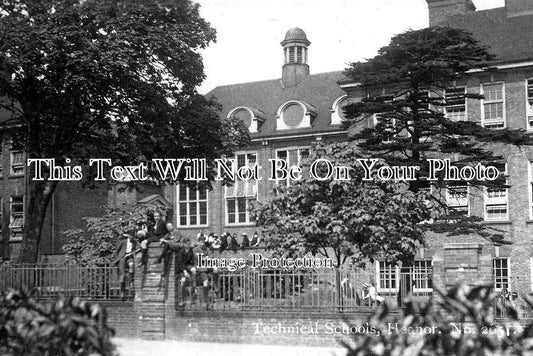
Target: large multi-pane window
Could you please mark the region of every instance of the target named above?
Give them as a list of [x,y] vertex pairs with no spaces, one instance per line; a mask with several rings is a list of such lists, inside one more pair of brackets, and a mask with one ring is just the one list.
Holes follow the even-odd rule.
[[184,227],[189,226],[208,226],[208,189],[200,189],[196,190],[184,185],[178,185],[177,190],[177,206],[178,226]]
[[496,291],[509,290],[510,263],[508,258],[498,258],[493,258],[493,276],[494,288]]
[[415,292],[429,292],[433,290],[433,285],[432,260],[416,260],[413,267],[412,278],[413,283]]
[[464,121],[467,119],[466,108],[466,97],[465,99],[466,87],[455,87],[453,88],[448,88],[445,92],[445,103],[446,101],[445,109],[445,113],[447,118],[454,121]]
[[10,240],[18,240],[22,238],[22,233],[24,217],[24,200],[23,196],[15,196],[11,197],[10,204],[10,226],[9,224],[10,232]]
[[12,151],[10,155],[10,174],[13,175],[23,175],[24,171],[24,162],[23,158],[24,156],[23,151]]
[[430,259],[424,259],[422,260],[415,260],[412,267],[408,269],[401,269],[395,265],[388,264],[383,261],[376,262],[377,284],[377,290],[383,292],[396,292],[399,290],[400,284],[410,284],[405,286],[407,289],[417,293],[424,292],[431,292],[433,288],[433,282],[432,263]]
[[376,263],[377,273],[377,290],[383,292],[396,292],[398,287],[398,267],[394,265],[388,264],[384,261],[380,261]]
[[485,97],[482,101],[483,126],[489,128],[494,128],[496,129],[505,127],[504,97],[504,83],[494,83],[492,84],[483,84],[482,89],[482,93]]
[[448,207],[452,208],[455,212],[467,215],[469,214],[469,190],[468,186],[463,183],[457,184],[450,183],[446,189],[446,200]]
[[[508,188],[504,187],[500,188],[497,187],[485,188],[485,197],[484,201],[485,209],[485,220],[491,221],[498,220],[508,220]],[[500,175],[507,175],[507,164],[500,166]]]
[[[226,213],[226,224],[248,224],[254,222],[253,216],[249,213],[253,203],[257,200],[258,186],[257,180],[251,179],[244,181],[236,179],[232,186],[227,186],[225,189]],[[236,170],[242,167],[246,167],[253,169],[257,163],[257,154],[255,153],[240,153],[235,156],[234,166]]]
[[[302,161],[309,157],[309,148],[291,148],[289,149],[278,150],[276,153],[276,158],[283,160],[287,163],[287,168],[292,166],[301,165]],[[281,180],[281,173],[278,172],[278,174],[276,177],[278,184],[286,184],[288,187],[292,181],[288,178],[285,180]]]

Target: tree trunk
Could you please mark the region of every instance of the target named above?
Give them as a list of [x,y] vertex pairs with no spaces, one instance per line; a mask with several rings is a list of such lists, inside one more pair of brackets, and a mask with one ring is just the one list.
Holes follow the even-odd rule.
[[47,208],[58,183],[57,181],[34,181],[30,179],[28,182],[26,200],[27,198],[25,221],[23,231],[23,237],[21,249],[17,262],[22,263],[36,263],[38,259],[42,228],[46,214]]

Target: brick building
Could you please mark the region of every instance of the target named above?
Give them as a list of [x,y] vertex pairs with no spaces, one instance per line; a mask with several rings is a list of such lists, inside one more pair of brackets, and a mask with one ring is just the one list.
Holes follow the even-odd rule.
[[[333,142],[347,139],[347,133],[341,126],[343,114],[341,108],[346,101],[360,96],[355,85],[344,78],[342,71],[316,74],[311,74],[306,60],[312,53],[306,34],[300,28],[293,28],[286,33],[280,48],[284,56],[281,78],[270,80],[217,87],[207,95],[215,97],[222,105],[222,117],[238,117],[249,127],[252,140],[250,146],[234,155],[239,166],[258,164],[263,167],[263,177],[269,176],[269,158],[284,158],[291,166],[307,154],[309,145],[315,141]],[[496,245],[476,235],[454,236],[428,235],[428,245],[417,253],[415,273],[425,273],[432,270],[431,279],[418,286],[421,290],[431,288],[431,284],[445,286],[464,280],[471,284],[482,283],[493,283],[497,289],[510,289],[523,292],[533,292],[533,249],[530,242],[533,225],[533,148],[520,148],[501,145],[492,148],[507,158],[506,170],[511,188],[493,191],[465,186],[460,193],[447,192],[448,203],[464,210],[472,215],[484,217],[485,223],[503,230],[511,245]],[[471,32],[480,42],[489,46],[497,58],[493,64],[500,70],[490,74],[473,73],[463,81],[457,83],[454,89],[485,94],[484,101],[469,99],[446,108],[447,114],[457,120],[473,121],[496,130],[505,127],[533,130],[533,0],[507,0],[505,7],[478,11],[470,0],[427,0],[429,10],[430,26],[443,25],[462,28]],[[175,223],[183,232],[193,237],[198,231],[219,233],[223,231],[253,233],[257,228],[247,212],[251,201],[269,199],[276,183],[265,178],[263,180],[237,184],[229,189],[216,184],[210,192],[192,192],[180,187],[166,188],[166,198],[175,205]],[[379,289],[397,288],[399,284],[398,268],[377,262],[374,266]]]

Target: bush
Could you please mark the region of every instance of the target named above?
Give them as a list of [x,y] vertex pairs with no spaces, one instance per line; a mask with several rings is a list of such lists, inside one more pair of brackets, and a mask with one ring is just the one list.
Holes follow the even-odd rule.
[[[460,285],[445,293],[438,293],[437,297],[427,303],[419,304],[408,302],[401,315],[393,315],[385,304],[367,320],[369,328],[362,332],[356,330],[362,330],[360,325],[350,324],[348,326],[353,339],[344,343],[348,350],[347,355],[355,356],[378,355],[450,355],[523,355],[533,351],[533,321],[526,325],[519,321],[518,313],[510,301],[503,302],[489,287],[481,287],[469,288],[464,285]],[[506,322],[498,324],[496,315],[506,315]],[[531,302],[525,301],[531,307]]]
[[105,311],[97,305],[81,301],[77,298],[65,299],[61,298],[54,302],[42,303],[35,301],[28,293],[12,290],[0,296],[0,354],[8,356],[12,355],[45,356],[77,356],[92,355],[109,356],[116,355],[115,348],[110,339],[114,334],[114,330],[107,326],[107,319]]

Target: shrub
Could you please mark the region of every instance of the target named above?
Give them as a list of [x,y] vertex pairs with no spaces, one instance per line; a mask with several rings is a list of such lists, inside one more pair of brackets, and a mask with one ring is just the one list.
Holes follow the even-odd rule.
[[[401,315],[393,315],[385,304],[366,321],[374,328],[369,332],[352,333],[351,341],[344,342],[350,356],[383,355],[449,355],[523,355],[533,351],[533,322],[524,326],[519,320],[517,310],[508,302],[504,303],[492,291],[490,287],[479,287],[469,288],[464,285],[459,285],[444,293],[439,292],[436,298],[425,303],[419,304],[409,301]],[[506,322],[498,324],[496,315],[506,314]],[[348,324],[349,330],[360,330],[356,324]],[[525,301],[531,308],[531,302]]]
[[109,356],[116,355],[115,348],[110,339],[114,334],[114,330],[107,326],[107,319],[105,311],[97,305],[81,301],[77,298],[59,299],[55,302],[41,303],[33,299],[28,293],[12,290],[0,296],[0,354],[8,356],[12,355],[43,356],[77,356],[94,355]]

